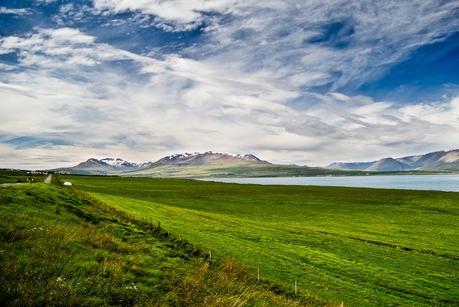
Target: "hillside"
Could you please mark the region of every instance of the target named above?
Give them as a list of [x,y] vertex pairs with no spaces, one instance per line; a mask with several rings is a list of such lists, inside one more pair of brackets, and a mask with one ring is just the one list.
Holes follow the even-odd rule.
[[[43,184],[34,184],[0,188],[0,273],[0,305],[5,306],[201,306],[243,306],[297,306],[304,305],[308,300],[299,296],[294,299],[287,298],[288,292],[282,293],[279,287],[269,281],[257,282],[253,274],[232,259],[220,257],[217,250],[210,259],[208,249],[202,250],[168,231],[142,219],[116,210],[81,193]],[[276,293],[269,291],[271,287],[277,289]]]
[[437,170],[442,171],[459,171],[459,149],[454,149],[456,150],[431,152],[423,155],[409,156],[398,158],[385,158],[380,160],[369,162],[336,162],[327,166],[328,169],[354,170],[384,172],[405,171],[433,171]]

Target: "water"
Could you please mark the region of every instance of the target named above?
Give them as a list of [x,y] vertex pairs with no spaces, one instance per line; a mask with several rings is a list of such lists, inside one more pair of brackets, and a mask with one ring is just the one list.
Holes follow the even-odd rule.
[[399,189],[426,190],[451,191],[459,192],[459,174],[453,174],[449,175],[392,175],[358,176],[344,176],[322,177],[279,177],[257,178],[210,178],[204,180],[231,183],[248,184],[279,185],[306,185],[329,186],[358,187],[376,188]]

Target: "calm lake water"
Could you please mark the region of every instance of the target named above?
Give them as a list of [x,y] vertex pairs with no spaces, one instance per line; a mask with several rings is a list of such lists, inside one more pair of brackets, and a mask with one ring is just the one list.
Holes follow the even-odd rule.
[[212,178],[204,180],[231,183],[250,184],[277,185],[307,185],[330,186],[358,187],[377,188],[400,189],[430,190],[449,191],[454,191],[459,192],[459,173],[452,175],[394,175],[372,176],[345,176],[323,177],[281,177],[259,178]]

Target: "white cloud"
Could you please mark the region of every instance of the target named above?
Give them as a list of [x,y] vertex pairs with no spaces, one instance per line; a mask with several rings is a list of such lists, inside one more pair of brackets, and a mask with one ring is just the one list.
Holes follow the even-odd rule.
[[20,64],[27,67],[35,65],[44,68],[56,68],[74,64],[86,66],[91,66],[105,61],[126,59],[125,54],[120,50],[114,50],[111,46],[104,44],[94,44],[95,37],[81,33],[79,30],[70,28],[60,28],[58,29],[41,29],[37,32],[26,37],[11,36],[0,38],[0,54],[5,54],[14,52],[18,52],[20,60]]
[[4,14],[19,15],[25,15],[30,14],[30,11],[28,9],[24,8],[12,8],[0,7],[0,14]]
[[220,11],[227,10],[232,6],[240,2],[236,0],[214,0],[210,1],[206,0],[195,0],[191,1],[183,0],[173,0],[169,1],[153,0],[95,0],[94,3],[95,8],[102,10],[110,10],[114,12],[133,11],[139,11],[143,13],[155,15],[163,19],[176,22],[180,24],[198,22],[202,20],[202,12],[209,11]]

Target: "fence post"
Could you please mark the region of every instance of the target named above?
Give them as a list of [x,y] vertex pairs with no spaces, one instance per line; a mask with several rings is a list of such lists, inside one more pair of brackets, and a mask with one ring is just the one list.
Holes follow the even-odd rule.
[[209,259],[212,259],[212,254],[210,249],[209,252]]
[[295,279],[294,290],[295,288],[295,295],[297,295],[297,279]]
[[260,270],[258,266],[257,268],[257,280],[259,283],[260,279]]

